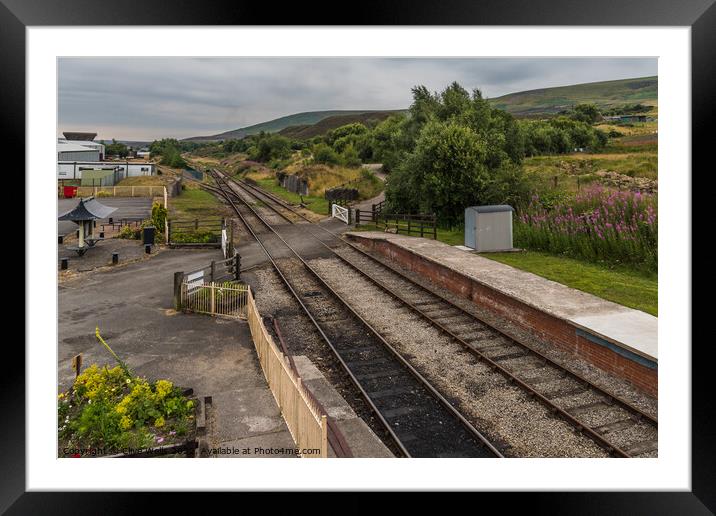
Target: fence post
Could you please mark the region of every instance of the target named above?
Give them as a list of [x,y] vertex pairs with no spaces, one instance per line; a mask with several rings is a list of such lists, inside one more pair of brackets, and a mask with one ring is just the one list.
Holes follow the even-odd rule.
[[411,234],[411,217],[409,214],[407,217],[407,233],[409,237]]
[[329,200],[328,205],[328,215],[332,215],[332,201]]
[[433,239],[436,240],[437,238],[437,231],[436,218],[436,214],[433,214],[432,216],[433,228]]
[[213,283],[215,279],[216,265],[216,264],[215,260],[212,260],[211,263],[210,277],[210,281]]
[[238,281],[240,280],[240,275],[241,259],[240,255],[236,252],[235,257],[234,271],[235,273],[235,280]]
[[[210,311],[211,315],[215,315],[215,284],[212,278],[211,286],[210,307]],[[212,277],[213,279],[213,274]]]
[[360,209],[356,209],[355,212],[356,213],[355,217],[355,221],[356,225],[359,225],[360,223],[361,215],[361,211]]
[[135,187],[133,186],[131,186],[131,197],[134,197],[135,189]]
[[327,430],[327,417],[324,413],[321,417],[321,458],[328,458],[328,453]]
[[174,306],[176,311],[182,311],[183,308],[181,296],[182,292],[182,287],[184,272],[174,272]]
[[348,225],[350,225],[352,220],[352,215],[351,217],[352,210],[349,205],[348,207],[347,205],[347,215]]
[[199,218],[195,219],[194,224],[195,222],[194,226],[195,224],[195,230],[198,230],[199,223],[198,219]]

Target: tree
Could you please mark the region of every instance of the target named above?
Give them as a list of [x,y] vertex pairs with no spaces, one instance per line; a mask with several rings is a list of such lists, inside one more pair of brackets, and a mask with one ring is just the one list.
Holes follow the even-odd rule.
[[112,139],[112,143],[105,146],[105,154],[108,156],[117,156],[123,158],[127,156],[129,152],[128,148],[125,144],[119,143],[114,139]]
[[592,124],[596,122],[601,119],[601,115],[596,105],[594,104],[582,103],[584,104],[579,104],[574,107],[571,117],[575,120],[587,123]]
[[490,181],[490,171],[486,164],[487,152],[486,143],[470,128],[453,121],[447,122],[430,121],[425,125],[416,143],[414,151],[408,155],[406,160],[389,176],[386,186],[386,197],[391,211],[406,212],[435,212],[440,221],[451,226],[460,223],[465,207],[479,202]]

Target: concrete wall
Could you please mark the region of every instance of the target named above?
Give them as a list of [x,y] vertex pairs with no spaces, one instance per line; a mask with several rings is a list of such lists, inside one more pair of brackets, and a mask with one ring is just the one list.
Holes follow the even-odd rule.
[[110,169],[119,168],[122,177],[129,177],[151,175],[156,175],[156,165],[153,163],[145,163],[117,162],[107,161],[103,162],[99,161],[58,161],[57,168],[57,179],[82,179],[82,173],[81,168],[92,169]]

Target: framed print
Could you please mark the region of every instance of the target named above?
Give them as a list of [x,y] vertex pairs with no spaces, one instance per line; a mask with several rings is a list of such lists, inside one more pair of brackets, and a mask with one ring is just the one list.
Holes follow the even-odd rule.
[[169,8],[153,1],[101,6],[77,0],[60,4],[2,0],[3,117],[10,131],[6,142],[25,172],[26,339],[24,360],[7,360],[4,509],[19,515],[52,505],[58,513],[121,505],[139,509],[147,501],[118,491],[524,491],[539,512],[708,513],[716,506],[706,348],[691,336],[692,159],[704,156],[714,70],[714,2],[633,2],[620,7],[587,2],[388,4],[338,20],[329,5],[275,9],[242,3],[185,3]]

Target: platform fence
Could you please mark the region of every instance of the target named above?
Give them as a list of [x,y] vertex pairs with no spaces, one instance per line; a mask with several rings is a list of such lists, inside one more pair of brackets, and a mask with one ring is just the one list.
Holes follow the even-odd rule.
[[301,456],[307,458],[328,457],[327,416],[316,403],[310,393],[303,384],[301,378],[293,371],[287,358],[280,350],[265,327],[252,293],[249,287],[247,295],[247,317],[251,333],[260,363],[270,389],[280,409],[289,430]]

